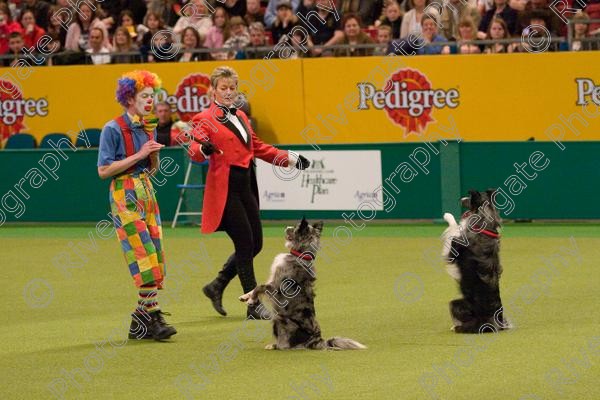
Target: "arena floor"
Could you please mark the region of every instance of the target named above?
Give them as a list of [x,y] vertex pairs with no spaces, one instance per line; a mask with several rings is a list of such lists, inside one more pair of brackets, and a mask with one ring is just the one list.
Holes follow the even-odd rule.
[[[530,399],[600,399],[600,307],[599,292],[600,226],[596,224],[507,224],[503,231],[501,256],[504,272],[500,288],[507,315],[516,328],[496,334],[458,335],[451,332],[447,303],[458,296],[457,286],[437,259],[443,225],[373,225],[344,236],[332,237],[336,225],[326,223],[322,251],[317,257],[316,310],[324,337],[347,336],[368,345],[365,351],[267,351],[262,348],[271,341],[269,322],[244,322],[245,307],[236,300],[242,289],[235,280],[225,293],[224,304],[230,316],[218,317],[199,289],[213,277],[233,248],[230,240],[222,234],[201,236],[197,228],[164,228],[168,265],[167,289],[160,294],[161,307],[173,315],[167,318],[179,331],[168,343],[126,340],[130,314],[137,296],[114,237],[102,227],[3,226],[0,232],[3,259],[2,280],[7,289],[2,302],[6,330],[2,342],[2,399],[354,399]],[[272,257],[283,250],[283,225],[275,223],[265,226],[265,245],[255,264],[258,281],[265,281]]]

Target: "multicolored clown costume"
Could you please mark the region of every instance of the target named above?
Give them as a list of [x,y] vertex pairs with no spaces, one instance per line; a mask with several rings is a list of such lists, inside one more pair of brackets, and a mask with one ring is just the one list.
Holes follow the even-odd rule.
[[[141,335],[145,338],[163,339],[167,337],[156,338],[151,328],[157,318],[159,325],[164,323],[157,300],[157,290],[162,288],[166,270],[165,265],[160,214],[150,177],[158,163],[158,151],[155,150],[143,159],[139,156],[143,147],[147,142],[156,140],[155,120],[144,119],[152,110],[154,94],[161,88],[161,82],[156,74],[146,71],[134,71],[123,75],[119,80],[116,95],[117,101],[126,109],[125,113],[110,121],[103,128],[100,139],[98,163],[99,170],[104,167],[108,168],[112,165],[132,165],[112,176],[109,194],[112,215],[117,235],[129,269],[135,284],[139,289],[138,305],[133,315],[132,329],[137,318],[138,328],[149,328]],[[130,337],[143,338],[133,335],[130,331]],[[169,328],[175,333],[175,329],[165,324]],[[127,164],[117,163],[124,160]]]

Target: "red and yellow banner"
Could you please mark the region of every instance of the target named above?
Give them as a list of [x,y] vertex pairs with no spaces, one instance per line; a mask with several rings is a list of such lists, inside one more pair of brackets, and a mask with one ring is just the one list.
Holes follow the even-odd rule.
[[[240,88],[249,98],[259,134],[266,142],[288,144],[314,144],[394,142],[408,142],[454,138],[470,141],[523,141],[532,137],[536,140],[600,140],[600,70],[593,65],[600,65],[600,52],[565,53],[346,58],[233,61],[228,63],[240,74]],[[122,73],[139,68],[151,70],[162,78],[164,89],[157,100],[167,101],[180,119],[187,120],[208,105],[207,91],[211,71],[222,62],[199,62],[132,65],[33,67],[26,69],[0,68],[0,136],[3,140],[18,132],[32,133],[39,139],[48,133],[62,132],[74,137],[81,128],[99,128],[122,111],[115,99],[116,81]]]

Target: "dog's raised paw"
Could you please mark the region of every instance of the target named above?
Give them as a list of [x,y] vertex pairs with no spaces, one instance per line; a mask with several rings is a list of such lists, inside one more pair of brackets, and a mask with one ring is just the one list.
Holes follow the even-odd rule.
[[250,294],[248,293],[243,295],[238,298],[241,302],[248,302],[250,298]]

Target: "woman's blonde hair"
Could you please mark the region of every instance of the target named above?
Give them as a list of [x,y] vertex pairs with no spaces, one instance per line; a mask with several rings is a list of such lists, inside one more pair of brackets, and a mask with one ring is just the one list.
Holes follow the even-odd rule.
[[238,80],[238,75],[236,71],[232,68],[227,66],[222,66],[214,69],[211,74],[210,81],[212,87],[215,88],[217,84],[220,79],[229,78],[233,79],[236,83],[236,87]]

